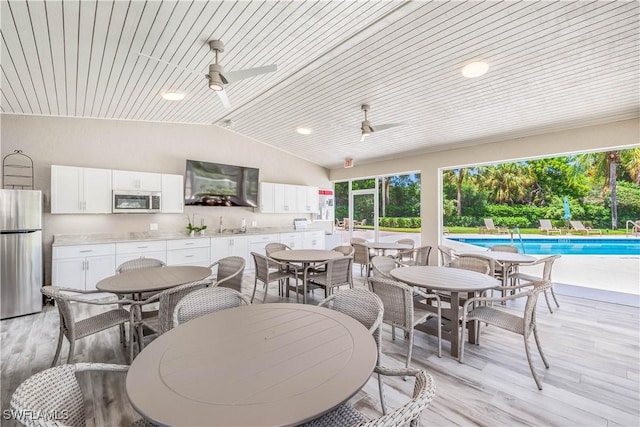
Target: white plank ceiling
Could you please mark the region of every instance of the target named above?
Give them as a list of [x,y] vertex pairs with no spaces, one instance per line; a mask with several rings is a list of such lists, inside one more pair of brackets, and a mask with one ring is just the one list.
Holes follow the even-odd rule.
[[[81,117],[220,125],[232,119],[235,131],[327,167],[340,167],[347,156],[361,164],[416,153],[625,119],[639,116],[639,1],[225,1],[6,1],[1,1],[1,110],[5,113]],[[221,38],[227,47],[218,59],[227,71],[276,64],[279,71],[232,83],[226,88],[233,107],[225,109],[203,76],[214,59],[206,41]],[[369,118],[372,124],[401,123],[405,125],[379,132],[360,142],[361,103],[371,104]],[[491,67],[486,75],[471,80],[460,75],[462,65],[480,58]],[[166,101],[160,95],[169,90],[186,94],[183,101]],[[313,133],[305,136],[294,132],[297,125],[313,128]],[[139,52],[163,60],[159,61],[140,56]]]

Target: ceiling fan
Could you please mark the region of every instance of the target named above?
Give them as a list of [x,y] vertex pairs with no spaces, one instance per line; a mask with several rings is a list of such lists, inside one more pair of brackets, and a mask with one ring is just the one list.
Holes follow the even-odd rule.
[[379,125],[375,125],[375,130],[368,119],[368,112],[370,108],[369,104],[364,104],[360,107],[364,112],[364,120],[361,124],[361,137],[360,142],[364,142],[366,136],[370,135],[375,131],[377,132],[396,127],[404,125],[401,123],[391,123]]
[[[210,50],[215,53],[215,62],[209,65],[209,73],[204,75],[208,82],[209,88],[215,91],[218,95],[224,107],[228,109],[231,105],[225,89],[225,85],[241,80],[268,73],[277,71],[277,65],[275,64],[255,68],[232,71],[225,71],[222,65],[218,64],[218,54],[224,52],[224,43],[220,40],[210,40],[208,43]],[[144,54],[141,51],[138,55],[190,72],[199,74],[200,72],[193,70]]]

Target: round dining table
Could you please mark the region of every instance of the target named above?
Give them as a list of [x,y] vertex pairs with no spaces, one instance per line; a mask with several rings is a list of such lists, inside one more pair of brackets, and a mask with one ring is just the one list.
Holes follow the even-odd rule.
[[143,350],[131,365],[126,378],[126,392],[133,407],[148,420],[159,425],[175,426],[292,426],[317,418],[349,399],[367,382],[376,364],[377,354],[375,341],[367,329],[356,320],[340,312],[321,307],[299,304],[274,303],[249,305],[220,311],[191,320],[161,335]]
[[366,246],[379,252],[384,256],[387,250],[405,250],[413,248],[411,245],[402,243],[392,242],[376,241],[371,242],[366,242]]
[[101,280],[96,284],[96,288],[102,291],[118,294],[130,294],[137,295],[148,292],[160,291],[184,284],[201,280],[211,275],[211,271],[208,267],[190,266],[166,266],[160,267],[142,268],[111,276]]
[[[460,311],[460,296],[465,294],[469,298],[483,291],[500,287],[500,282],[492,276],[458,268],[431,266],[411,266],[398,268],[390,270],[390,275],[398,281],[414,286],[449,293],[450,299],[450,308],[441,308],[442,316],[448,320],[442,330],[442,338],[448,340],[451,344],[450,352],[453,357],[458,357],[458,344],[462,328],[459,321],[462,315]],[[427,324],[419,324],[415,328],[436,336],[438,330]],[[468,326],[470,330],[469,335],[469,341],[475,343],[475,324],[471,321]],[[416,306],[432,311],[436,308],[430,305],[416,302]]]
[[[302,265],[303,273],[303,303],[306,303],[307,285],[307,267],[312,264],[326,261],[337,258],[341,258],[345,255],[340,252],[330,250],[308,249],[293,249],[274,252],[270,254],[270,258],[287,263]],[[296,287],[296,293],[299,291]]]

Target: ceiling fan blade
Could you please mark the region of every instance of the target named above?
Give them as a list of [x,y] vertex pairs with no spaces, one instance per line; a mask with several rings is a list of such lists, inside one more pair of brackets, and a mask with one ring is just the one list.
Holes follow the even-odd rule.
[[228,81],[230,83],[259,75],[273,72],[277,71],[277,67],[276,63],[271,65],[248,69],[233,71],[225,72],[224,75]]
[[142,52],[138,52],[137,55],[138,55],[145,58],[150,59],[175,68],[192,73],[197,74],[201,74],[201,72],[183,67],[179,65],[171,63],[167,61],[144,54]]
[[377,132],[396,127],[402,126],[405,124],[403,123],[390,123],[388,124],[376,125],[372,127],[372,130]]
[[225,108],[230,108],[231,106],[229,99],[225,90],[219,90],[221,91],[216,91],[220,100]]

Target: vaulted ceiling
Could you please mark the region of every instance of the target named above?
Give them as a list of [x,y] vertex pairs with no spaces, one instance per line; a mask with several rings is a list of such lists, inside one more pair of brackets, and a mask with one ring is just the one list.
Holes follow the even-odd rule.
[[[1,2],[1,111],[7,113],[188,123],[232,126],[234,131],[292,153],[326,167],[339,167],[347,157],[363,163],[392,157],[631,118],[639,116],[639,2],[628,1],[256,1],[11,1]],[[215,57],[206,42],[220,38],[226,45],[218,60],[227,71],[277,64],[278,71],[231,83],[225,88],[232,106],[225,109],[203,76]],[[371,125],[402,122],[401,126],[374,133],[360,143],[361,103],[369,104]],[[487,61],[490,70],[479,78],[462,77],[462,65],[475,60]],[[183,101],[166,101],[160,94],[173,90],[185,94]],[[309,136],[295,132],[299,125],[313,129]]]

